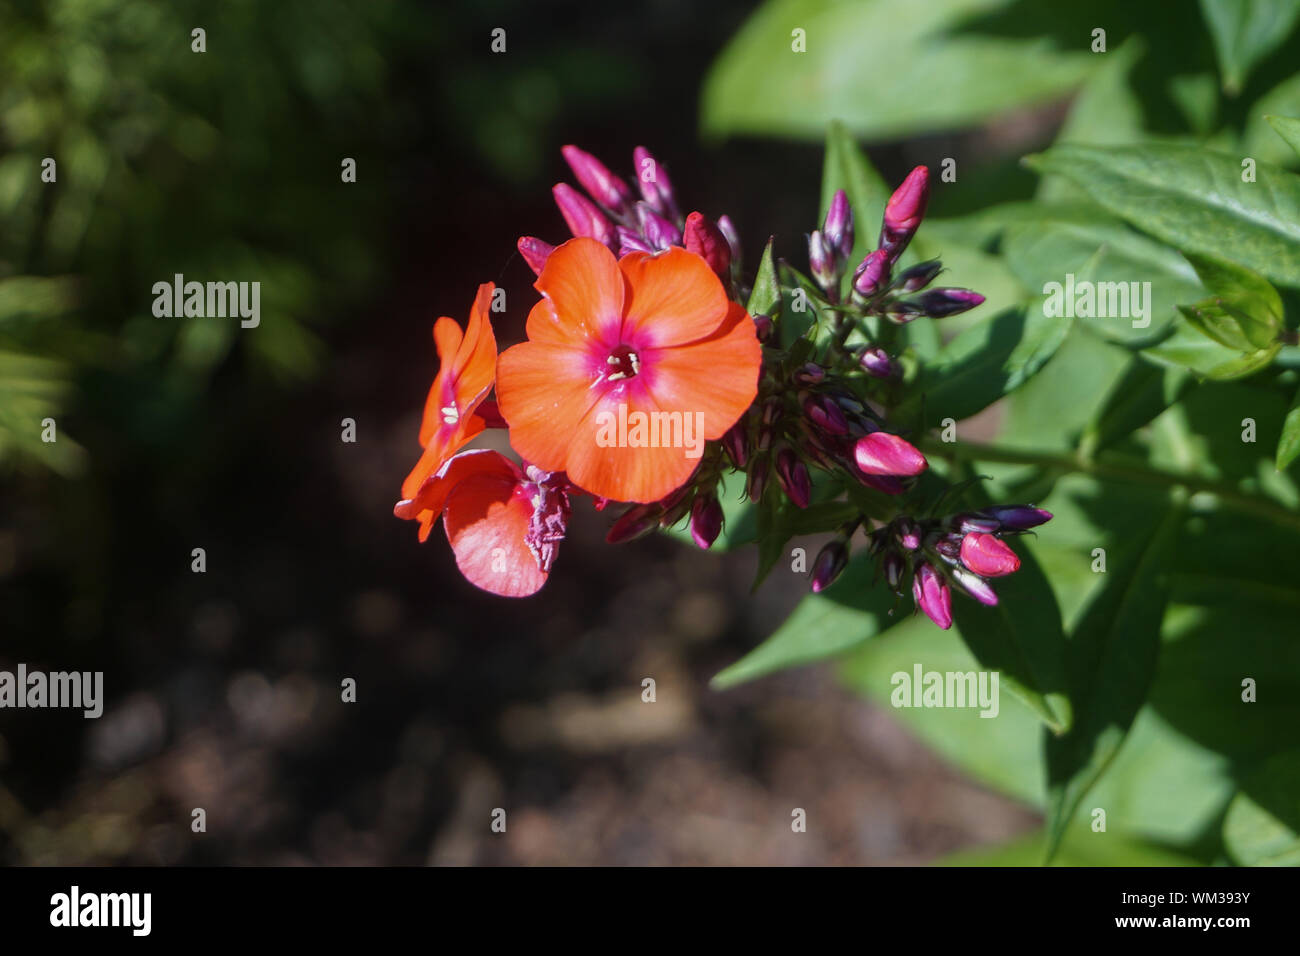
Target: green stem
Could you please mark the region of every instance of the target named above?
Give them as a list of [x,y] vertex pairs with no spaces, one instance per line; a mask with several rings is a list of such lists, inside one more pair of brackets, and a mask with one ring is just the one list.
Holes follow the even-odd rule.
[[1229,483],[1155,468],[1142,463],[1127,461],[1109,455],[1103,458],[1088,458],[1079,454],[1034,452],[973,443],[953,444],[924,438],[917,445],[924,453],[955,461],[963,459],[998,463],[1032,465],[1065,473],[1085,474],[1099,479],[1133,483],[1166,488],[1181,487],[1192,493],[1210,493],[1227,507],[1300,530],[1300,515],[1267,498],[1241,492]]

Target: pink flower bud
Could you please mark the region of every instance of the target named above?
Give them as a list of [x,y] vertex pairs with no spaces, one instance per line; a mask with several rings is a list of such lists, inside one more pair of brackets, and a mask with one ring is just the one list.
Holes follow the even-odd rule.
[[984,579],[960,567],[955,567],[950,570],[954,581],[974,599],[987,606],[995,606],[999,603],[996,594]]
[[728,277],[731,259],[730,248],[725,237],[714,223],[698,212],[693,212],[687,217],[684,232],[684,244],[687,250],[701,256],[715,273],[724,279]]
[[884,249],[877,249],[865,257],[855,271],[853,286],[854,292],[862,298],[870,298],[880,291],[888,281],[890,264],[889,256]]
[[896,261],[916,231],[925,213],[929,190],[929,172],[926,166],[916,166],[892,195],[885,208],[879,246],[887,251],[891,262]]
[[851,255],[854,241],[854,226],[852,210],[845,190],[839,189],[833,196],[824,221],[822,231],[828,248],[838,261],[843,262]]
[[592,155],[572,145],[567,145],[562,148],[562,154],[573,172],[575,177],[590,196],[607,209],[616,212],[625,210],[632,199],[632,193],[627,184],[614,174]]
[[699,548],[709,549],[721,532],[724,520],[724,514],[720,502],[714,495],[702,493],[696,496],[692,507],[690,529],[692,538]]
[[776,465],[777,474],[783,489],[792,502],[799,508],[807,508],[811,499],[811,481],[807,468],[794,451],[788,447],[783,449],[777,454]]
[[1019,569],[1020,561],[1017,555],[1006,543],[990,534],[976,532],[967,534],[962,539],[960,555],[963,564],[976,574],[986,577],[996,577],[1010,574]]
[[822,366],[813,362],[808,362],[795,371],[792,377],[796,385],[804,386],[820,384],[825,379],[826,369]]
[[744,417],[735,424],[722,436],[721,443],[724,450],[734,466],[738,469],[743,469],[748,459],[747,442],[747,429]]
[[860,357],[859,363],[865,372],[874,377],[883,379],[891,377],[895,371],[895,366],[889,354],[884,348],[877,346],[865,348]]
[[525,261],[535,274],[540,275],[547,260],[555,247],[535,237],[524,236],[518,239],[517,246],[518,250]]
[[634,163],[638,186],[645,201],[654,211],[672,220],[680,221],[672,185],[665,168],[643,147],[638,146],[634,150]]
[[813,278],[821,288],[828,289],[835,285],[838,279],[834,254],[828,247],[821,232],[814,230],[809,237],[808,241],[810,270]]
[[553,187],[553,196],[570,230],[575,237],[585,236],[596,239],[606,245],[612,247],[615,241],[614,227],[596,205],[567,184],[561,183]]
[[921,563],[916,570],[913,581],[913,594],[918,608],[924,612],[936,625],[946,630],[952,625],[950,588],[943,578],[929,563]]
[[842,573],[848,562],[848,550],[845,542],[841,539],[834,539],[819,552],[812,570],[811,590],[815,593],[819,593],[829,587]]
[[718,218],[717,223],[719,229],[727,240],[731,255],[732,262],[739,264],[742,258],[742,253],[739,235],[729,216],[724,214]]
[[819,429],[833,435],[847,435],[849,430],[847,419],[837,404],[832,401],[820,396],[809,396],[803,403],[803,409],[807,420]]
[[864,436],[856,442],[854,452],[855,460],[859,469],[869,475],[894,476],[914,476],[925,470],[929,465],[921,452],[901,437],[880,430]]

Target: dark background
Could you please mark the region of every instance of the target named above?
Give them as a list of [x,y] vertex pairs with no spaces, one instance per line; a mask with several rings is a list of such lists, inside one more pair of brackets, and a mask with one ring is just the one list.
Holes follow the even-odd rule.
[[[438,314],[465,320],[477,283],[492,280],[507,289],[509,310],[495,325],[502,348],[520,339],[534,277],[513,249],[517,235],[564,238],[549,186],[567,177],[558,148],[575,142],[629,177],[633,146],[646,145],[668,166],[686,208],[734,217],[752,260],[770,232],[792,260],[816,219],[821,147],[765,142],[700,143],[695,105],[706,67],[749,12],[745,3],[309,3],[20,3],[4,14],[2,277],[64,277],[55,307],[35,295],[0,323],[0,348],[49,359],[50,407],[12,404],[16,435],[51,413],[65,450],[0,444],[0,668],[103,670],[106,710],[97,722],[63,710],[0,712],[0,859],[7,863],[587,863],[912,863],[1030,829],[1034,816],[948,771],[890,718],[840,688],[827,668],[783,674],[726,694],[709,690],[707,679],[767,635],[806,586],[800,575],[779,573],[750,597],[754,554],[708,555],[659,537],[616,548],[602,543],[608,518],[581,505],[555,571],[540,596],[516,602],[481,593],[460,579],[439,528],[425,546],[390,510],[417,452],[418,415],[437,364],[429,332]],[[234,320],[153,318],[151,285],[179,271],[189,279],[261,280],[262,326],[245,330]],[[911,166],[905,148],[872,150],[892,182]],[[59,159],[58,183],[38,183],[41,157]],[[791,808],[808,810],[809,833],[791,834]],[[358,183],[339,182],[343,156],[357,159]],[[189,29],[207,29],[207,53],[191,53]],[[508,810],[508,833],[489,832],[494,807]],[[507,29],[507,53],[490,53],[490,31]],[[340,681],[357,680],[357,703],[340,702]],[[206,549],[207,573],[190,572],[192,548]],[[641,703],[642,678],[657,680],[657,703]],[[193,807],[206,809],[207,833],[190,832]],[[357,443],[341,442],[341,419],[356,419]]]

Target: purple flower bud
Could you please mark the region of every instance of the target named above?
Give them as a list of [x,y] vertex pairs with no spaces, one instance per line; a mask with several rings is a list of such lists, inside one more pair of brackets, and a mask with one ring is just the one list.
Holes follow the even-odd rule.
[[615,175],[592,155],[572,145],[567,145],[562,148],[562,153],[577,180],[592,198],[612,212],[625,212],[632,198],[632,192],[625,182]]
[[793,449],[786,447],[778,452],[776,460],[777,475],[783,489],[792,502],[801,509],[808,506],[811,499],[811,481],[807,468]]
[[988,517],[983,514],[961,514],[953,517],[950,522],[963,534],[976,533],[993,533],[1001,530],[1001,522],[994,518]]
[[727,240],[730,249],[732,262],[736,264],[740,263],[742,259],[742,251],[738,233],[730,217],[724,214],[718,218],[717,223],[719,229]]
[[935,552],[950,563],[954,563],[959,559],[960,549],[960,538],[956,538],[952,536],[948,536],[940,539],[934,542],[933,547]]
[[709,549],[721,532],[724,520],[723,509],[717,497],[710,493],[699,493],[692,504],[690,529],[692,538],[699,548]]
[[956,566],[951,569],[952,578],[972,597],[986,606],[994,606],[998,605],[998,599],[994,591],[984,579],[960,566]]
[[620,225],[615,227],[619,245],[618,256],[622,256],[634,252],[652,253],[656,251],[641,235],[626,227]]
[[793,380],[797,385],[804,386],[820,384],[824,380],[826,372],[825,368],[816,363],[809,362],[800,367],[793,375]]
[[774,324],[771,318],[765,314],[760,313],[753,316],[753,320],[755,327],[757,337],[761,343],[765,343],[771,340],[774,330]]
[[660,518],[660,526],[666,528],[674,526],[685,517],[690,510],[692,485],[686,484],[673,491],[658,503],[664,511]]
[[942,262],[936,259],[920,263],[905,270],[898,276],[898,287],[905,292],[915,292],[927,286],[942,270]]
[[918,608],[924,612],[936,625],[945,630],[952,626],[950,589],[943,577],[928,563],[921,563],[916,570],[913,581],[913,594]]
[[891,588],[896,590],[901,579],[904,568],[904,561],[897,552],[891,551],[884,556],[882,564],[886,580]]
[[902,518],[897,524],[897,539],[903,548],[910,551],[915,551],[920,547],[921,537],[921,528],[916,522],[908,518]]
[[672,185],[665,168],[643,147],[637,146],[634,151],[634,163],[638,185],[644,200],[654,211],[674,221],[681,221]]
[[837,261],[842,262],[847,260],[852,253],[854,238],[854,226],[852,210],[845,190],[839,189],[833,196],[824,221],[822,230],[826,245]]
[[747,494],[750,500],[757,502],[761,501],[767,486],[768,478],[767,462],[764,460],[753,464],[749,472],[747,482]]
[[828,289],[835,285],[838,280],[835,258],[832,252],[827,246],[820,231],[814,231],[810,234],[808,243],[810,270],[814,279],[821,288]]
[[928,468],[928,463],[920,451],[899,436],[879,431],[867,435],[857,441],[854,451],[857,467],[869,475],[908,476],[916,475]]
[[659,523],[663,510],[661,505],[657,503],[635,505],[624,513],[614,523],[606,537],[607,543],[615,544],[630,541],[651,532]]
[[807,419],[819,429],[833,435],[847,435],[849,431],[848,422],[844,414],[836,403],[822,396],[813,396],[807,398],[803,403],[803,409]]
[[886,310],[887,316],[891,321],[897,324],[906,324],[927,314],[921,304],[914,300],[895,299],[887,304]]
[[985,300],[984,296],[970,290],[951,288],[939,288],[922,293],[918,300],[919,311],[933,318],[941,318],[962,313],[982,304]]
[[901,494],[906,490],[901,480],[897,476],[874,475],[865,473],[859,470],[853,472],[855,478],[862,484],[880,491],[886,494],[897,495]]
[[877,346],[872,346],[864,349],[860,358],[859,363],[863,370],[873,377],[884,379],[890,378],[895,372],[895,365],[889,354],[884,348]]
[[584,236],[594,238],[606,245],[613,247],[615,234],[613,226],[597,206],[567,184],[561,183],[553,187],[553,195],[564,219],[575,237]]
[[886,252],[882,249],[877,249],[865,257],[855,271],[853,285],[854,292],[865,299],[869,299],[882,289],[888,280],[890,261]]
[[836,538],[823,547],[815,559],[812,573],[811,590],[817,594],[829,587],[840,575],[847,565],[849,556],[846,542],[842,539]]
[[535,237],[524,236],[518,239],[517,246],[518,250],[525,261],[535,274],[540,275],[547,260],[555,247]]
[[654,251],[659,251],[682,243],[682,232],[674,223],[658,214],[644,202],[638,202],[635,207],[645,240]]
[[728,278],[730,267],[730,248],[726,238],[712,221],[698,212],[693,212],[687,217],[683,235],[684,244],[687,250],[701,256],[715,273],[724,279]]
[[748,458],[747,443],[747,430],[746,421],[743,417],[724,433],[720,441],[721,446],[735,468],[743,469]]
[[925,213],[929,191],[929,172],[926,166],[916,166],[890,198],[886,206],[878,245],[887,252],[891,263],[897,260],[915,233]]
[[1044,524],[1053,517],[1051,513],[1044,510],[1023,505],[1011,505],[1007,506],[995,506],[984,510],[982,514],[986,515],[999,523],[1002,528],[1015,531],[1022,531]]

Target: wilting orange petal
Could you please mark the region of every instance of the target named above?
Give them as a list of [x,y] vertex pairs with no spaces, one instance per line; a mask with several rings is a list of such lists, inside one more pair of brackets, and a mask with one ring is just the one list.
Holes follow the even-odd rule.
[[550,301],[552,330],[543,340],[593,339],[616,344],[622,321],[625,289],[623,276],[614,255],[601,242],[585,237],[578,237],[565,242],[552,253],[534,286]]
[[497,397],[500,413],[509,425],[511,446],[527,461],[549,471],[563,471],[574,430],[600,395],[591,387],[597,376],[591,370],[591,359],[578,348],[531,341],[508,348],[499,359],[497,373]]
[[702,258],[679,247],[673,247],[659,254],[631,253],[621,259],[618,265],[630,284],[621,340],[639,347],[663,347],[683,344],[710,336],[719,327],[727,313],[728,300],[721,282]]
[[492,473],[482,473],[457,483],[446,500],[444,524],[458,567],[467,580],[481,589],[503,596],[522,597],[536,593],[547,580],[524,539],[534,510],[516,479]]
[[761,351],[753,322],[742,306],[732,303],[722,326],[710,337],[687,345],[660,350],[647,350],[642,357],[645,383],[660,408],[704,413],[704,437],[710,440],[720,438],[751,404],[756,397]]

